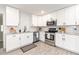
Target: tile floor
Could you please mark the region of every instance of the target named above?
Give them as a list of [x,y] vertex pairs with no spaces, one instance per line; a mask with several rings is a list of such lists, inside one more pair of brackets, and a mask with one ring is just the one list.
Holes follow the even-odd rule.
[[78,55],[76,54],[63,49],[56,47],[51,46],[46,44],[42,42],[36,42],[38,43],[34,43],[38,46],[24,53],[19,49],[12,51],[8,53],[5,53],[1,48],[0,51],[0,55]]

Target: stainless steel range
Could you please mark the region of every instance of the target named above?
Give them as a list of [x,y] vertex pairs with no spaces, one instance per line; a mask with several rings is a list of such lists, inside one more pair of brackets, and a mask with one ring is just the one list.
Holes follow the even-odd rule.
[[55,28],[49,28],[49,30],[45,32],[45,38],[46,40],[45,41],[47,44],[55,46],[55,34],[57,31],[57,29]]

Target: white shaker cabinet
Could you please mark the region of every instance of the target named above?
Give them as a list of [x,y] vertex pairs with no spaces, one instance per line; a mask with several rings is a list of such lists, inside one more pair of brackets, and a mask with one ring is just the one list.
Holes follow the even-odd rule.
[[42,16],[42,21],[43,21],[42,25],[44,26],[48,26],[46,25],[47,21],[47,17],[45,16],[46,15]]
[[23,33],[21,34],[14,34],[6,35],[6,52],[8,52],[12,50],[14,50],[23,46],[28,45],[33,43],[33,33]]
[[38,26],[38,17],[36,15],[32,15],[32,26]]
[[39,40],[45,42],[45,32],[40,32],[40,35]]
[[75,6],[73,6],[71,7],[65,8],[65,20],[66,24],[64,25],[75,25]]
[[79,25],[79,5],[76,5],[75,8],[76,12],[75,10],[76,13],[75,18],[75,25]]
[[13,34],[11,35],[7,35],[6,38],[6,52],[8,52],[15,49],[20,47],[20,44],[19,35]]
[[78,15],[79,10],[78,9],[79,7],[73,6],[66,8],[59,10],[58,9],[56,16],[57,14],[56,18],[57,16],[57,25],[77,25],[75,24],[79,22],[79,20],[75,20],[79,18]]
[[46,26],[46,21],[45,20],[47,19],[46,16],[42,16],[32,15],[32,26]]
[[75,37],[76,36],[72,35],[65,34],[66,38],[65,36],[65,42],[66,40],[65,45],[65,49],[67,49],[71,51],[75,51],[75,46],[76,40],[75,42]]
[[65,9],[63,9],[58,11],[57,12],[57,25],[65,25],[66,21],[65,23]]
[[37,19],[38,23],[37,26],[43,26],[43,20],[42,16],[36,16],[39,18]]
[[76,48],[75,53],[76,51],[79,55],[79,36],[75,36],[75,46]]
[[63,48],[68,50],[73,51],[75,50],[75,39],[73,35],[64,34],[56,33],[56,37],[55,42],[56,46]]
[[9,26],[18,26],[19,22],[19,10],[11,7],[9,7],[7,5],[6,10],[6,25]]
[[70,51],[74,52],[79,54],[79,36],[70,34],[68,34],[56,33],[55,41],[55,45],[61,48],[63,48]]
[[46,23],[47,19],[46,15],[42,16],[37,16],[39,17],[38,20],[38,26],[46,26]]
[[21,34],[20,38],[21,40],[21,46],[23,46],[28,45],[33,43],[33,33],[24,33],[26,34]]
[[55,45],[62,48],[64,47],[64,42],[65,38],[62,37],[62,34],[57,33],[55,36]]
[[51,16],[53,20],[57,20],[57,12],[53,12],[51,15]]

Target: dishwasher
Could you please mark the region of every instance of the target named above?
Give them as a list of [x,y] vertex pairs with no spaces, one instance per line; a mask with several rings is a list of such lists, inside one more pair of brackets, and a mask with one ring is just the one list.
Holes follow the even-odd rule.
[[35,43],[39,41],[39,32],[33,32],[33,43]]

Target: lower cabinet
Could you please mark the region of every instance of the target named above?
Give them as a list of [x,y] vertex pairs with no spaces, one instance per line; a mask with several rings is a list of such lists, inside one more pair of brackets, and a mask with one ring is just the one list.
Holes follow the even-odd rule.
[[21,40],[21,46],[23,46],[31,44],[33,41],[33,33],[28,33],[30,34],[21,34],[20,38]]
[[79,36],[75,36],[75,52],[79,54]]
[[7,35],[6,38],[6,52],[8,52],[15,49],[19,48],[26,45],[32,44],[33,40],[33,33],[25,33],[21,34],[17,34]]
[[65,48],[71,51],[75,51],[76,45],[75,47],[76,40],[75,42],[75,37],[76,36],[72,35],[65,34],[66,37],[64,38],[66,39],[65,42]]
[[6,38],[6,52],[8,52],[12,50],[20,47],[20,43],[19,36],[15,34],[11,35],[7,35]]
[[79,36],[67,34],[56,33],[55,41],[55,45],[61,48],[63,48],[76,53],[79,53]]
[[39,40],[45,42],[45,32],[40,32],[40,35]]
[[55,36],[55,45],[62,48],[63,46],[64,48],[64,39],[61,34],[57,33]]

